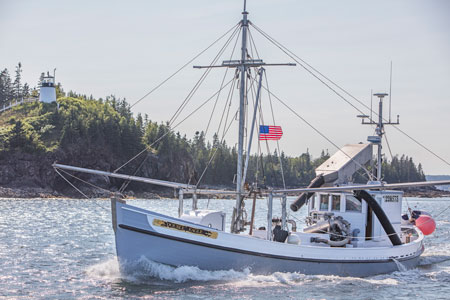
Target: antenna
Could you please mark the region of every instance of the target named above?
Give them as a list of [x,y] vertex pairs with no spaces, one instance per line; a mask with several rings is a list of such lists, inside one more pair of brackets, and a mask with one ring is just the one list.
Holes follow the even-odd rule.
[[[367,140],[373,144],[378,146],[377,160],[377,164],[376,173],[377,181],[381,181],[382,154],[382,138],[385,133],[384,129],[384,125],[399,125],[399,117],[397,117],[397,122],[383,122],[383,98],[389,95],[386,93],[375,93],[372,95],[379,98],[378,116],[378,120],[376,123],[372,118],[368,121],[364,120],[369,117],[364,115],[359,115],[358,117],[362,118],[362,124],[367,125],[375,125],[377,126],[375,131],[377,136],[369,136]],[[371,115],[372,113],[372,96],[371,98]]]
[[372,123],[373,119],[373,108],[372,110],[373,104],[373,90],[371,88],[371,96],[370,100],[371,98],[371,102],[370,109],[371,107],[370,112],[370,120]]
[[243,10],[245,13],[246,9],[246,0],[244,0],[244,10]]
[[392,88],[392,62],[391,60],[390,67],[390,79],[389,96],[389,122],[391,122],[391,104]]

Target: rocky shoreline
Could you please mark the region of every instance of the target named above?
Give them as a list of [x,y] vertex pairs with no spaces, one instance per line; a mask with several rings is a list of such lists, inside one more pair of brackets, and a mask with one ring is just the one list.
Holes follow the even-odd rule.
[[[22,188],[8,187],[0,187],[0,198],[66,198],[75,199],[86,198],[78,192],[74,190],[73,191],[59,192],[58,191],[46,188],[26,187]],[[128,191],[124,193],[127,198],[150,199],[161,199],[163,198],[174,199],[178,196],[171,190],[165,190],[163,191],[139,192]],[[405,190],[404,197],[432,198],[450,197],[450,191],[446,191],[435,189],[429,189],[421,188],[423,189]],[[109,198],[114,195],[114,192],[108,192],[95,189],[84,189],[83,192],[91,198]],[[230,198],[229,196],[225,198]]]

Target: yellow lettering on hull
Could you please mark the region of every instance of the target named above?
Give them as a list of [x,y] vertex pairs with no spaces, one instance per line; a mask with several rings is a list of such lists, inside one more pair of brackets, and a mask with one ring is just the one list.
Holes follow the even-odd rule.
[[152,223],[153,225],[170,229],[184,232],[198,235],[203,236],[210,238],[216,239],[218,237],[218,233],[214,231],[210,231],[202,229],[192,227],[184,225],[158,219],[154,219]]

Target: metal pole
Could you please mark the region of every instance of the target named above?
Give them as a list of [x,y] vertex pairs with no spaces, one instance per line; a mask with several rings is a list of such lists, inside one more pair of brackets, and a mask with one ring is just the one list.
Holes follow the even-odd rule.
[[[382,143],[380,139],[378,146],[377,169],[377,181],[381,181],[381,171],[382,165],[381,167],[382,156],[381,158],[382,152]],[[378,128],[377,133],[380,138],[381,140],[383,133],[383,131],[382,106],[383,105],[382,103],[383,97],[380,97],[379,106],[379,113]]]
[[264,69],[265,68],[260,68],[259,73],[260,77],[258,87],[255,103],[253,116],[251,125],[251,129],[249,138],[248,143],[248,149],[244,166],[244,171],[243,175],[242,184],[244,184],[246,178],[248,167],[250,155],[253,136],[256,120],[256,116],[257,114],[261,88],[262,84],[262,80]]
[[246,85],[246,74],[247,68],[245,64],[246,57],[247,53],[247,33],[248,25],[247,14],[248,14],[245,10],[242,12],[243,18],[241,23],[242,31],[241,63],[240,67],[240,97],[239,120],[239,131],[238,148],[237,171],[236,191],[237,193],[235,211],[234,220],[232,220],[231,228],[231,232],[237,233],[243,230],[242,217],[242,175],[243,159],[242,161],[243,153],[244,136],[245,116],[245,107]]
[[183,213],[183,191],[181,188],[179,191],[179,204],[178,213],[178,217],[182,217],[181,216]]
[[390,80],[389,97],[389,123],[391,123],[391,102],[392,86],[392,62],[391,60],[390,69]]
[[273,193],[274,192],[270,191],[268,200],[268,204],[267,223],[267,231],[266,229],[267,235],[267,240],[271,241],[272,239],[272,217],[273,199]]
[[195,190],[196,186],[182,183],[171,182],[162,180],[147,178],[128,175],[108,172],[78,167],[54,163],[52,165],[54,168],[68,170],[85,173],[93,174],[103,176],[107,176],[115,178],[119,178],[129,180],[164,186],[176,189],[180,188],[189,189]]
[[282,203],[281,201],[282,209],[282,229],[284,230],[288,229],[286,227],[287,211],[286,207],[287,201],[287,197],[285,193],[282,197]]
[[249,235],[252,235],[253,233],[254,220],[255,214],[256,198],[256,192],[254,192],[253,195],[253,201],[252,206],[251,217],[250,228]]
[[198,194],[194,193],[192,195],[193,199],[192,197],[192,210],[197,210],[198,208],[198,202],[197,195]]
[[372,110],[373,106],[373,90],[371,90],[371,96],[370,101],[371,99],[371,103],[370,108],[371,106],[370,113],[370,122],[373,122],[373,108]]

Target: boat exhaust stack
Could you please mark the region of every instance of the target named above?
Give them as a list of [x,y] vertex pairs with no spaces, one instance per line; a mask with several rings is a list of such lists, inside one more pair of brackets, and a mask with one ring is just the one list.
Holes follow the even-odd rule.
[[[314,195],[313,191],[309,193],[307,192],[303,192],[290,206],[291,210],[295,212],[299,210],[308,200],[308,199]],[[324,178],[322,174],[321,174],[312,180],[308,187],[309,188],[314,188],[321,187],[325,182]]]
[[368,192],[364,190],[356,191],[355,190],[354,194],[357,199],[366,201],[368,205],[373,211],[381,224],[383,228],[393,245],[393,246],[397,246],[402,244],[402,243],[397,233],[393,227],[390,221],[381,207],[378,203]]

